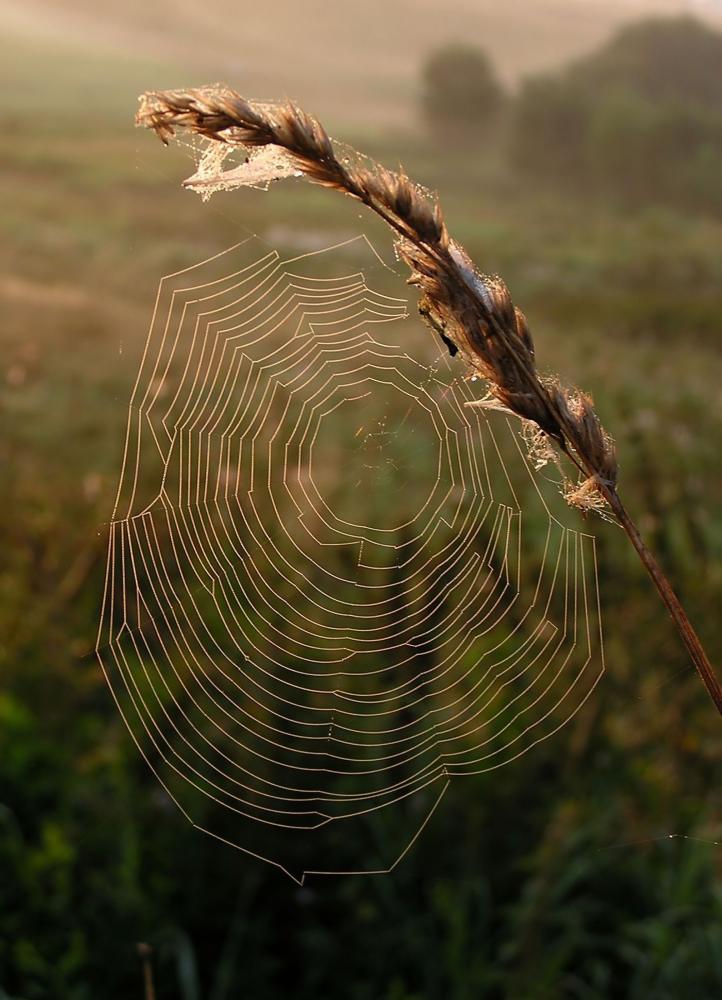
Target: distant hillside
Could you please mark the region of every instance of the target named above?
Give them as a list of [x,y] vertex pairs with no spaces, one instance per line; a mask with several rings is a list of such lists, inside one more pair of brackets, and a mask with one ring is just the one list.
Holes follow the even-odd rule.
[[[398,122],[412,112],[420,60],[428,51],[445,42],[461,39],[485,47],[508,83],[532,71],[548,68],[589,50],[605,39],[620,23],[644,15],[694,9],[712,16],[720,4],[713,0],[611,0],[531,0],[502,3],[497,0],[366,0],[362,5],[345,0],[276,0],[251,4],[240,0],[128,0],[118,4],[100,4],[93,0],[0,0],[0,23],[6,43],[14,37],[56,48],[67,46],[89,58],[87,97],[98,99],[96,74],[102,61],[114,55],[124,63],[133,88],[155,85],[146,68],[151,61],[183,67],[175,85],[222,77],[248,93],[260,96],[293,96],[335,121]],[[132,67],[137,56],[144,64],[142,82]],[[47,81],[53,89],[60,81]],[[165,75],[159,85],[169,85]]]

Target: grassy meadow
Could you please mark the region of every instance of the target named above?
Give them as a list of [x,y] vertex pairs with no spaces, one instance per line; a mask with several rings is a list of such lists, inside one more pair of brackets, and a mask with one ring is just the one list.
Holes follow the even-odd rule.
[[[127,410],[159,279],[255,233],[283,252],[323,247],[363,232],[390,258],[388,236],[375,222],[338,197],[293,180],[270,190],[216,195],[207,205],[179,186],[192,161],[132,126],[136,94],[147,86],[200,82],[197,69],[184,77],[181,61],[81,56],[72,49],[12,39],[2,42],[0,102],[0,305],[0,511],[0,998],[94,1000],[144,996],[137,941],[152,945],[157,997],[187,1000],[279,997],[408,1000],[434,998],[709,1000],[722,995],[722,823],[720,726],[664,611],[617,527],[568,511],[565,522],[596,534],[607,670],[593,697],[567,726],[514,764],[453,785],[442,809],[398,869],[387,877],[311,881],[304,888],[193,831],[159,793],[116,712],[93,652],[102,593],[107,525],[116,489]],[[440,149],[415,118],[400,128],[368,127],[336,108],[333,133],[440,192],[450,230],[485,271],[502,273],[533,329],[540,366],[588,389],[619,448],[622,494],[658,554],[715,661],[722,647],[722,217],[651,202],[634,208],[565,193],[508,168],[496,144]],[[389,279],[387,294],[407,295],[402,278]]]

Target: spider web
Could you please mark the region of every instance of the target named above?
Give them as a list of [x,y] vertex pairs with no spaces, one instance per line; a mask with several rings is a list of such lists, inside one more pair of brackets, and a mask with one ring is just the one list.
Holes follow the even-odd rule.
[[[395,277],[363,236],[321,251],[286,258],[255,237],[162,280],[129,411],[119,490],[112,518],[97,653],[123,719],[149,767],[180,810],[198,829],[275,865],[301,883],[306,875],[389,871],[404,856],[435,810],[452,780],[506,765],[558,730],[588,698],[603,670],[594,538],[564,526],[551,509],[517,434],[504,417],[464,405],[476,397],[447,357],[427,357],[429,334],[407,318],[407,301],[382,292]],[[533,542],[521,535],[527,517],[534,523]]]

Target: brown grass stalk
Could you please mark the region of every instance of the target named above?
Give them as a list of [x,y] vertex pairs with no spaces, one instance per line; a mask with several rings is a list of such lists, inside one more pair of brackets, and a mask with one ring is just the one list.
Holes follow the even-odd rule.
[[144,992],[144,996],[145,1000],[155,1000],[155,991],[153,975],[152,962],[153,949],[150,945],[144,942],[137,943],[137,951],[142,964]]
[[667,607],[709,696],[722,715],[722,689],[703,647],[673,589],[623,505],[617,489],[618,471],[614,443],[599,421],[590,396],[538,373],[534,346],[524,315],[514,304],[504,281],[480,274],[462,247],[450,237],[438,201],[427,196],[403,173],[392,172],[377,164],[349,163],[338,157],[323,125],[294,105],[270,107],[251,103],[224,86],[182,91],[152,92],[142,95],[136,123],[154,130],[165,144],[181,129],[214,141],[255,150],[273,147],[312,182],[339,191],[366,205],[386,222],[395,233],[398,252],[412,272],[408,282],[419,288],[419,311],[426,324],[440,336],[452,354],[460,353],[471,374],[485,379],[489,396],[475,404],[502,409],[529,423],[570,460],[583,479],[567,492],[567,501],[585,510],[604,506],[624,530]]

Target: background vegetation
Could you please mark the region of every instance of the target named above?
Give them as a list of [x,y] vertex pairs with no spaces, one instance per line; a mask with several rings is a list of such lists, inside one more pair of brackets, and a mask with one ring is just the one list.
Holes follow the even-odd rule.
[[[344,997],[397,1000],[430,997],[712,1000],[722,993],[720,725],[649,585],[615,528],[587,524],[598,536],[608,671],[595,696],[569,726],[511,767],[456,784],[421,840],[391,877],[311,881],[303,890],[190,829],[162,796],[128,740],[92,654],[102,588],[104,533],[114,491],[126,411],[158,278],[257,231],[281,248],[330,243],[359,229],[357,211],[326,194],[296,185],[215,199],[207,207],[178,187],[189,166],[131,128],[127,66],[97,63],[104,101],[95,101],[69,53],[7,44],[2,54],[0,153],[3,177],[0,254],[2,415],[0,506],[0,997],[87,1000],[142,997],[137,941],[152,944],[159,998]],[[619,440],[624,490],[715,656],[722,647],[722,482],[719,446],[722,429],[722,224],[719,197],[721,37],[688,20],[632,27],[589,58],[511,94],[494,143],[434,145],[420,112],[418,131],[373,136],[370,152],[440,189],[451,229],[486,270],[502,272],[531,321],[543,363],[593,391],[604,422]],[[182,66],[136,63],[133,86],[187,82]],[[366,219],[362,226],[378,242],[386,238]]]
[[520,168],[551,181],[612,197],[624,205],[658,201],[719,213],[722,208],[722,195],[719,182],[722,166],[722,35],[690,17],[642,22],[623,29],[607,46],[563,71],[534,78],[523,87],[516,106],[511,136],[513,160]]

